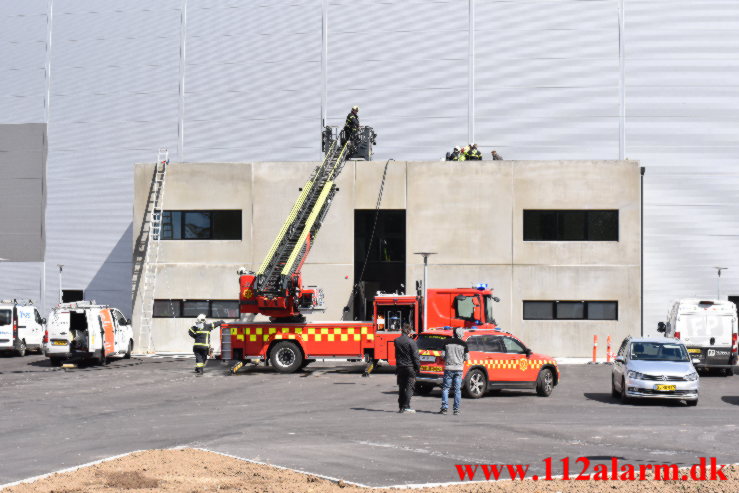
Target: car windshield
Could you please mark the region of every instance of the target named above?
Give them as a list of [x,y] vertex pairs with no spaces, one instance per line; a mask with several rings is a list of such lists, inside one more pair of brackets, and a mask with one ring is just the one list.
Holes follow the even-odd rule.
[[686,362],[689,361],[687,352],[685,348],[682,344],[652,342],[635,342],[631,344],[631,360],[663,361]]
[[12,314],[11,310],[7,309],[1,309],[0,312],[0,326],[9,325],[12,323]]
[[420,350],[442,350],[444,341],[450,337],[445,335],[440,335],[420,334],[417,339],[417,345]]

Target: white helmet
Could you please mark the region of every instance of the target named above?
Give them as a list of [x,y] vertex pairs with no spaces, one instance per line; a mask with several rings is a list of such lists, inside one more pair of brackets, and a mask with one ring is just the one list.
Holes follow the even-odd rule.
[[205,314],[202,314],[202,313],[198,315],[196,320],[199,322],[203,322],[207,319],[206,318]]
[[358,113],[359,109],[359,106],[353,106],[352,109],[353,111],[357,111]]

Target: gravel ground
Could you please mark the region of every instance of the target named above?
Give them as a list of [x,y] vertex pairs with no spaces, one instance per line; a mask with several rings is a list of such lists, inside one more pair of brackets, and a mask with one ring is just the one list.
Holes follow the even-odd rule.
[[[192,449],[154,450],[134,453],[124,457],[69,472],[57,474],[29,483],[20,484],[6,489],[4,493],[30,493],[165,492],[212,492],[227,491],[253,493],[346,493],[387,492],[396,490],[362,488],[340,482],[333,482],[297,472],[248,462],[209,452]],[[463,484],[414,490],[425,493],[480,493],[484,492],[561,493],[591,492],[662,493],[692,492],[711,493],[739,491],[739,467],[726,468],[728,481],[655,481],[651,480],[630,482],[610,481],[507,481]]]

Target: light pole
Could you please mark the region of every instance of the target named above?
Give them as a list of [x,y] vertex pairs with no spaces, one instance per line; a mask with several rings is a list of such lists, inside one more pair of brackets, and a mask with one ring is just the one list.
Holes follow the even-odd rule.
[[62,274],[64,265],[62,264],[57,264],[58,269],[59,283],[59,303],[61,304],[63,301],[62,280]]
[[728,270],[728,267],[715,267],[713,268],[717,270],[717,300],[720,300],[720,286],[721,272],[724,270]]
[[424,264],[423,277],[423,316],[422,331],[424,331],[428,328],[427,313],[427,281],[428,261],[428,257],[437,253],[435,252],[414,252],[414,254],[422,256]]

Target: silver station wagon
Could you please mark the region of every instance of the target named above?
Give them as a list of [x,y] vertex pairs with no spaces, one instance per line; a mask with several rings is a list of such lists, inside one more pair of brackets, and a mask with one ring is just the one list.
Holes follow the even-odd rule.
[[635,398],[650,398],[684,400],[688,406],[697,406],[699,395],[699,377],[686,348],[682,342],[676,339],[654,338],[629,338],[624,340],[617,354],[612,370],[612,395],[625,403]]

